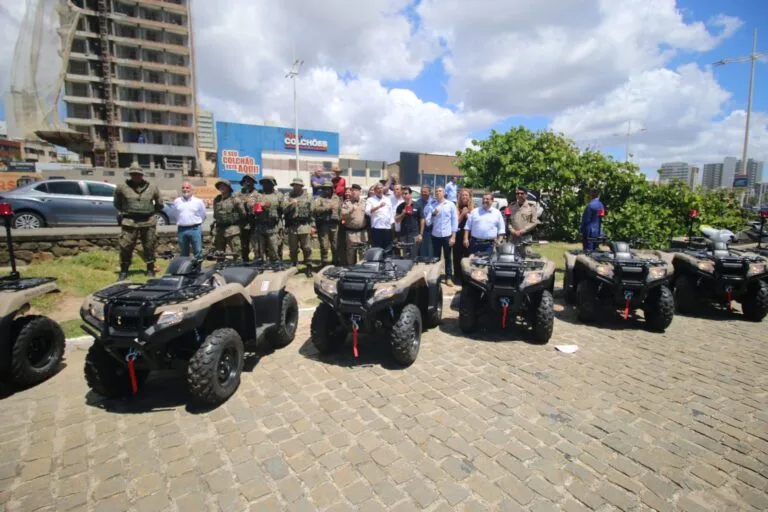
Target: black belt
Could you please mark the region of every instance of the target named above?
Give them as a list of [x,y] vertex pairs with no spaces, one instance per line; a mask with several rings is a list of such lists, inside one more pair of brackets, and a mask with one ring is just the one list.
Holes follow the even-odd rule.
[[482,239],[475,237],[471,237],[472,239],[473,240],[481,242],[486,242],[491,243],[495,242],[495,239]]
[[345,230],[348,232],[356,232],[367,231],[367,228],[365,227],[359,228],[355,228],[345,227]]
[[197,223],[199,224],[191,225],[178,225],[179,228],[186,228],[184,229],[193,228],[197,228],[201,226],[203,224]]

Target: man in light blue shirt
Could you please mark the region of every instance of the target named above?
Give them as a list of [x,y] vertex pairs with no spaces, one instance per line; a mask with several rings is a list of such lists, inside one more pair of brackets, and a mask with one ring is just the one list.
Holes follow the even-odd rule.
[[458,188],[455,182],[455,177],[451,176],[448,180],[448,182],[445,187],[445,194],[447,199],[455,204],[457,203],[458,199],[457,191],[458,193]]
[[455,243],[456,232],[458,231],[458,213],[456,205],[445,198],[444,187],[437,187],[435,190],[435,203],[429,206],[425,213],[425,218],[426,224],[432,226],[432,232],[431,236],[433,249],[435,256],[440,257],[442,251],[445,264],[445,281],[448,286],[454,286],[452,271],[453,267],[452,262],[452,248]]
[[484,194],[482,201],[482,207],[474,209],[469,216],[465,225],[464,238],[463,242],[464,246],[469,248],[471,253],[486,252],[492,250],[494,242],[501,243],[503,239],[506,229],[503,217],[501,213],[498,209],[492,207],[493,199],[492,194]]
[[[429,206],[435,205],[435,200],[431,196],[431,188],[424,184],[421,188],[420,198],[416,202],[419,208],[425,216]],[[431,226],[425,225],[422,242],[419,248],[419,256],[424,257],[433,257],[433,248],[431,240]]]

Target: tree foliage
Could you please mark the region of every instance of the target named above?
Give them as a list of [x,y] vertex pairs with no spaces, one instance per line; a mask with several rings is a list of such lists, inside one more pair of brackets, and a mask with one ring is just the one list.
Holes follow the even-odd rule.
[[570,139],[550,131],[533,132],[523,127],[516,127],[503,134],[493,130],[487,140],[472,140],[476,147],[457,152],[457,167],[462,170],[467,185],[474,188],[499,191],[512,200],[516,186],[524,186],[541,197],[546,206],[542,221],[542,236],[552,240],[578,241],[581,216],[588,199],[589,186],[598,186],[607,213],[603,224],[606,234],[617,239],[644,238],[657,247],[665,246],[670,237],[686,234],[688,210],[695,208],[700,211],[702,222],[731,230],[741,229],[747,216],[734,197],[723,191],[690,190],[684,183],[649,184],[635,165],[618,161],[593,150],[581,151]]

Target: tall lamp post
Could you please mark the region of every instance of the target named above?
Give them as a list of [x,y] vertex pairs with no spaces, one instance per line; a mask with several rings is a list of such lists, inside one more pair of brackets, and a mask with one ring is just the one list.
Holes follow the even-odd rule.
[[[768,52],[756,53],[757,37],[757,30],[755,28],[753,38],[753,47],[750,55],[732,58],[726,58],[715,62],[711,65],[718,67],[734,63],[738,63],[750,61],[751,65],[749,84],[746,121],[742,157],[742,170],[745,175],[747,172],[747,166],[748,144],[752,104],[754,75],[755,65],[758,59],[763,57],[768,56]],[[742,203],[743,205],[744,195],[742,195]]]
[[642,128],[633,132],[631,128],[632,120],[628,120],[627,130],[625,134],[619,133],[615,133],[611,135],[616,136],[626,136],[625,153],[625,161],[629,163],[630,153],[630,148],[631,136],[634,134],[647,131],[647,128]]
[[297,95],[297,89],[296,80],[299,74],[300,69],[304,61],[299,59],[296,59],[291,69],[285,76],[293,80],[294,110],[295,132],[296,144],[295,142],[296,162],[296,177],[299,178],[300,160],[300,140],[298,118]]

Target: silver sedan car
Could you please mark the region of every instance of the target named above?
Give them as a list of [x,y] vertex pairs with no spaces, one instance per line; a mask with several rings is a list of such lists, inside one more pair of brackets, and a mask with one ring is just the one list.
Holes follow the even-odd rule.
[[[36,182],[0,194],[0,201],[11,204],[15,215],[12,222],[12,227],[18,229],[35,229],[43,227],[74,226],[117,226],[117,211],[113,205],[113,198],[116,185],[98,181],[56,179]],[[158,225],[176,224],[176,213],[171,203],[166,203],[162,212],[157,214]]]

